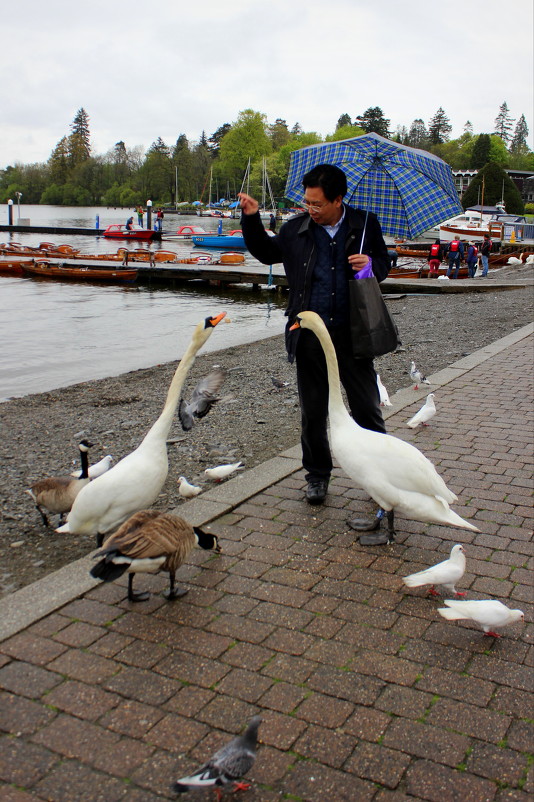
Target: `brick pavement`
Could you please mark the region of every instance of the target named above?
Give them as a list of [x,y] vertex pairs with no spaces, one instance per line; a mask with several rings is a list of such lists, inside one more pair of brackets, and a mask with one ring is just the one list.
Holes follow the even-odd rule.
[[[195,767],[259,710],[264,719],[252,790],[238,794],[242,802],[282,800],[402,802],[409,799],[436,802],[525,802],[534,794],[532,747],[532,472],[532,338],[523,330],[432,377],[438,413],[427,429],[412,431],[404,423],[420,407],[423,394],[405,390],[395,396],[388,420],[388,431],[418,444],[460,498],[454,509],[480,527],[480,534],[398,518],[398,542],[388,547],[362,548],[345,523],[350,514],[373,505],[336,469],[325,506],[311,509],[303,500],[304,477],[296,462],[257,492],[238,495],[246,481],[241,476],[226,485],[231,502],[210,521],[224,548],[221,556],[195,550],[179,577],[191,589],[185,598],[169,605],[160,595],[167,577],[139,577],[139,585],[155,592],[147,603],[132,605],[125,600],[126,581],[77,589],[42,608],[43,588],[65,583],[65,569],[11,598],[0,610],[14,633],[0,642],[0,798],[6,802],[49,800],[56,802],[154,802],[171,797],[169,782]],[[467,622],[446,622],[435,612],[440,602],[426,597],[424,589],[405,590],[400,577],[445,557],[455,541],[465,544],[468,569],[460,584],[470,598],[496,597],[525,611],[525,623],[506,628],[503,639],[492,641]],[[32,600],[33,620],[12,623],[9,616]],[[201,516],[195,500],[179,510]],[[213,496],[216,510],[225,493],[223,485]],[[187,798],[208,799],[202,792]]]

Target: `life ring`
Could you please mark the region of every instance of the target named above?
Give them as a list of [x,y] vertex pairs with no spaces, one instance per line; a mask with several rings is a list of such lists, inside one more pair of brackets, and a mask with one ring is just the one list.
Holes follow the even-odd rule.
[[210,264],[213,258],[209,255],[199,255],[201,256],[197,256],[195,260],[197,264]]

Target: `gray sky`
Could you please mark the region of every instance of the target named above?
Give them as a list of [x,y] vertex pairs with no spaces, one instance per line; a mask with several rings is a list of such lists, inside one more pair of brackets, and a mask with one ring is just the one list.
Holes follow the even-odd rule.
[[0,59],[0,170],[9,164],[46,161],[60,138],[68,133],[76,111],[83,106],[89,115],[93,153],[102,155],[122,139],[128,147],[148,148],[158,136],[172,146],[181,132],[195,142],[204,128],[208,137],[222,124],[235,122],[240,111],[249,108],[264,113],[271,124],[278,117],[324,136],[332,132],[340,115],[347,112],[353,119],[371,106],[380,106],[393,129],[421,117],[426,125],[441,105],[453,125],[452,138],[460,135],[467,120],[472,122],[475,133],[491,132],[501,104],[506,101],[512,118],[525,114],[533,144],[532,63],[533,0],[269,0],[201,0],[195,3],[178,0],[75,0],[20,0],[3,8]]

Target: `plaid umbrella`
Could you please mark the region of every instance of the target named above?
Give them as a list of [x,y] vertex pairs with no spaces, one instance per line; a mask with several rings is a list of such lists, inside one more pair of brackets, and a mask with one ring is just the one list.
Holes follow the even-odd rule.
[[373,212],[377,215],[384,233],[393,236],[412,238],[446,219],[462,213],[450,166],[438,157],[425,151],[397,144],[375,133],[371,133],[350,139],[306,147],[292,153],[285,194],[289,199],[302,203],[304,192],[302,185],[302,176],[316,165],[326,163],[338,166],[345,172],[349,189],[344,201],[352,206]]

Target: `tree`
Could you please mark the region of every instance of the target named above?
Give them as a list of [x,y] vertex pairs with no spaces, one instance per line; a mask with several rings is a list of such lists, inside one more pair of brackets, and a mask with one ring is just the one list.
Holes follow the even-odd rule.
[[416,148],[425,148],[428,143],[428,133],[423,120],[421,118],[417,118],[412,123],[409,129],[407,145]]
[[473,136],[473,124],[468,119],[464,125],[464,133],[468,133]]
[[511,134],[510,134],[514,120],[510,116],[507,103],[503,102],[499,109],[499,113],[495,120],[495,129],[494,134],[500,137],[504,142],[508,143],[511,138]]
[[347,126],[351,126],[352,125],[351,116],[346,113],[340,116],[337,122],[336,127],[336,131],[340,128]]
[[177,172],[178,184],[176,202],[194,200],[196,195],[196,189],[194,172],[193,157],[186,134],[180,134],[177,140],[172,157],[172,161]]
[[346,125],[336,128],[335,132],[326,136],[325,140],[326,142],[335,141],[339,141],[363,135],[365,132],[362,128],[356,125]]
[[477,174],[470,183],[461,200],[464,210],[482,200],[482,183],[484,183],[484,205],[494,205],[504,199],[506,210],[512,214],[523,214],[524,208],[520,193],[515,184],[501,167],[494,162],[488,162]]
[[269,135],[271,139],[273,150],[277,150],[288,142],[291,137],[286,120],[279,118],[277,118],[273,124],[269,126]]
[[370,107],[360,116],[356,117],[355,124],[359,125],[364,131],[366,133],[374,132],[386,138],[389,136],[389,130],[390,120],[385,118],[380,107]]
[[251,109],[247,109],[239,113],[237,121],[233,124],[231,130],[223,137],[220,147],[220,161],[229,179],[238,175],[242,176],[249,159],[253,162],[265,155],[269,155],[272,150],[272,144],[267,132],[266,116]]
[[60,139],[52,152],[48,162],[50,169],[50,178],[52,184],[60,185],[66,182],[68,176],[69,166],[69,145],[66,135]]
[[208,141],[208,147],[213,158],[216,158],[219,154],[220,147],[220,143],[222,139],[231,128],[231,124],[225,123],[216,130],[211,136]]
[[489,134],[481,134],[476,138],[473,149],[470,166],[473,169],[479,169],[489,162],[489,158],[491,143]]
[[452,129],[449,119],[446,115],[442,107],[440,107],[434,116],[430,121],[428,131],[430,144],[439,144],[448,141],[450,133]]
[[522,154],[528,152],[527,138],[529,130],[523,113],[517,122],[510,146],[510,152],[516,154]]
[[396,132],[393,140],[398,143],[408,145],[409,135],[408,128],[404,125],[397,125]]
[[76,114],[71,125],[71,133],[68,139],[69,151],[69,160],[71,165],[74,166],[89,159],[91,155],[89,117],[86,111],[81,107]]
[[170,156],[170,150],[160,136],[152,145],[147,152],[145,161],[140,171],[141,187],[145,196],[157,203],[168,202],[172,200],[174,187],[174,171]]

